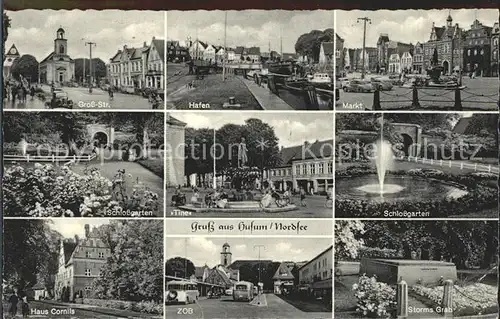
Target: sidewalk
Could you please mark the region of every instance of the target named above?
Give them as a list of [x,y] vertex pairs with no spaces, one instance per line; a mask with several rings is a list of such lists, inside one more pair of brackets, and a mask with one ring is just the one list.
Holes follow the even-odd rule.
[[267,87],[262,86],[262,87],[258,85],[254,82],[243,78],[242,81],[244,83],[263,109],[266,110],[295,110],[279,97],[271,92]]
[[49,300],[37,300],[38,302],[43,303],[49,304],[57,306],[65,306],[69,308],[80,309],[80,310],[92,312],[122,318],[157,318],[159,319],[164,317],[161,315],[148,314],[129,311],[127,310],[122,310],[110,308],[105,308],[87,304],[67,303],[57,302]]

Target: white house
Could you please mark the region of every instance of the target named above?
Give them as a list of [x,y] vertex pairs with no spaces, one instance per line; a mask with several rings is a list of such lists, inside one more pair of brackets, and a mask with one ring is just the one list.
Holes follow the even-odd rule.
[[216,58],[216,52],[217,50],[215,46],[211,45],[207,45],[203,53],[203,59],[207,61],[211,61],[214,62]]
[[394,53],[390,55],[389,60],[389,73],[400,73],[401,71],[401,59],[399,55],[400,54]]
[[197,40],[195,41],[194,41],[189,49],[189,52],[191,59],[196,60],[203,59],[204,55],[204,52],[207,47],[207,43],[206,45],[204,42]]
[[215,59],[217,63],[223,63],[226,53],[226,51],[223,47],[219,47],[216,53],[216,57]]
[[401,58],[401,63],[400,70],[406,70],[404,69],[411,71],[413,67],[413,59],[411,54],[409,53],[411,52],[404,52]]
[[230,63],[231,62],[236,60],[236,53],[234,49],[230,48],[228,48],[227,51],[227,59]]

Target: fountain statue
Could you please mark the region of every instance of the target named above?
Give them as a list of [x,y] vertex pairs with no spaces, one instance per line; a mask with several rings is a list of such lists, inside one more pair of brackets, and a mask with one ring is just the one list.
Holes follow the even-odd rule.
[[241,142],[239,143],[238,150],[238,166],[239,168],[243,167],[247,164],[248,160],[247,153],[248,150],[245,142],[245,138],[241,138]]

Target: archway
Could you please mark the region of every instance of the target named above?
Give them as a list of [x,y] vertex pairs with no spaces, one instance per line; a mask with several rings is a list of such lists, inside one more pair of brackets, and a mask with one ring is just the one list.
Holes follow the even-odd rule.
[[449,62],[445,60],[444,62],[443,60],[443,74],[448,74],[449,72]]
[[402,150],[405,154],[405,156],[412,156],[411,147],[414,143],[414,142],[411,136],[405,133],[402,133],[401,136],[403,139],[403,146]]
[[109,140],[108,135],[104,132],[98,131],[100,132],[96,132],[93,138],[94,142],[95,140],[97,144],[96,146],[101,147],[101,148],[109,144]]

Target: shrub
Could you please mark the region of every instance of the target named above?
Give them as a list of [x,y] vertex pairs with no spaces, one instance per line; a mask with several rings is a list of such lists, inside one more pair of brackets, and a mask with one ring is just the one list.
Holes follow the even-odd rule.
[[119,215],[123,210],[144,211],[158,211],[158,195],[148,190],[138,183],[131,193],[127,193],[125,170],[119,170],[114,179],[110,180],[100,174],[99,170],[95,168],[84,170],[84,174],[80,175],[72,171],[69,166],[64,166],[57,170],[54,166],[49,164],[43,165],[36,163],[34,168],[24,168],[20,166],[14,166],[6,170],[3,181],[4,197],[4,211],[7,216],[58,217],[59,216],[110,216],[110,214]]
[[356,311],[364,316],[371,318],[391,318],[391,313],[394,309],[396,305],[396,290],[387,284],[377,281],[376,276],[370,278],[364,274],[359,277],[358,283],[353,285],[352,289],[357,300],[357,306]]
[[84,298],[83,301],[84,304],[92,305],[100,307],[117,309],[122,310],[126,310],[145,313],[154,314],[163,314],[163,305],[156,303],[153,301],[143,301],[137,302],[117,300],[95,299],[88,298]]

